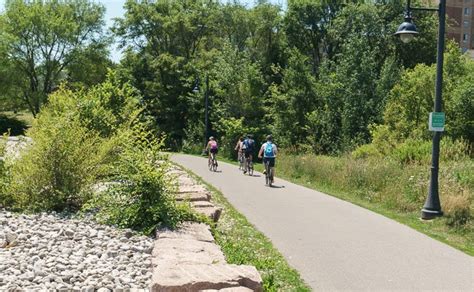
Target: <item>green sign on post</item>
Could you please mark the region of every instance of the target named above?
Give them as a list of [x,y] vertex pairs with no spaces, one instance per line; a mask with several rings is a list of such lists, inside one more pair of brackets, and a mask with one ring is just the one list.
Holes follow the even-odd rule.
[[442,132],[444,131],[445,121],[445,113],[443,112],[431,112],[429,116],[429,130],[432,131],[438,132]]

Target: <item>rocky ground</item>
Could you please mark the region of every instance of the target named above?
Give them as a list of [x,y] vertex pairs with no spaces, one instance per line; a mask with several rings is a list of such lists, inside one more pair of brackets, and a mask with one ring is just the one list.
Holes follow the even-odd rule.
[[148,289],[151,283],[152,269],[151,253],[153,248],[153,239],[138,235],[129,230],[121,230],[95,223],[90,220],[67,219],[56,215],[46,214],[32,215],[16,214],[0,209],[0,291],[11,291],[41,289],[55,289],[61,291],[91,291],[98,290],[102,292],[111,290],[118,291],[141,289]]

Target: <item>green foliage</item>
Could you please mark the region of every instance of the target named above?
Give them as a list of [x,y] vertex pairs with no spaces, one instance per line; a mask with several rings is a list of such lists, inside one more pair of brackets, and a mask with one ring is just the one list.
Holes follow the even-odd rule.
[[111,174],[104,183],[105,190],[95,195],[93,200],[89,201],[85,209],[97,209],[97,218],[101,221],[109,224],[141,230],[149,234],[156,228],[157,224],[173,228],[181,221],[197,220],[198,216],[194,215],[188,205],[182,204],[178,205],[171,193],[175,190],[175,186],[169,183],[170,178],[166,174],[170,167],[165,156],[160,153],[162,144],[156,140],[154,136],[141,125],[136,125],[130,130],[123,132],[118,135],[119,140],[118,145],[119,151],[115,160],[110,164]]
[[[94,76],[99,77],[97,83],[105,75],[100,76],[105,71],[100,72],[91,67],[87,68],[73,63],[82,56],[88,60],[91,56],[90,52],[94,51],[96,56],[101,56],[96,61],[106,62],[106,51],[94,49],[102,46],[108,40],[102,35],[103,19],[105,10],[102,5],[85,0],[61,1],[56,0],[38,1],[8,0],[5,4],[5,10],[0,16],[0,64],[5,64],[8,69],[7,71],[0,70],[0,79],[8,78],[9,99],[19,99],[35,116],[39,113],[41,106],[47,101],[47,95],[53,91],[59,84],[67,78],[67,71],[71,74],[72,80],[79,82],[85,81],[90,83],[91,79],[81,81],[81,77],[88,78]],[[77,70],[93,70],[86,73]]]
[[[167,134],[167,147],[194,151],[199,144],[200,126],[204,118],[204,96],[208,93],[210,109],[210,133],[218,138],[226,133],[220,132],[222,119],[244,119],[244,124],[254,130],[258,138],[271,131],[281,145],[323,153],[337,154],[371,141],[369,125],[382,123],[389,92],[399,83],[402,66],[410,68],[421,62],[428,66],[434,62],[436,31],[433,18],[430,13],[417,15],[417,25],[423,29],[423,35],[409,45],[412,54],[401,54],[407,47],[392,36],[402,18],[403,6],[401,1],[317,1],[297,0],[289,1],[286,11],[265,1],[260,1],[253,7],[247,8],[240,4],[181,0],[175,1],[160,0],[153,2],[127,1],[125,18],[117,20],[114,31],[127,51],[119,70],[141,91],[147,112],[154,116],[158,131]],[[199,93],[191,93],[197,84]],[[467,94],[460,92],[460,96],[465,99]],[[209,86],[204,82],[209,76]]]
[[[407,70],[403,73],[400,81],[390,93],[384,113],[384,123],[388,126],[392,137],[398,140],[403,140],[408,138],[421,139],[427,139],[432,136],[428,130],[427,123],[429,112],[433,111],[434,97],[435,66],[428,66],[421,64],[414,68]],[[443,88],[444,111],[447,117],[445,134],[453,138],[465,138],[469,143],[473,144],[473,124],[474,108],[472,98],[472,78],[474,70],[474,61],[462,56],[455,44],[450,43],[445,54],[445,66]]]
[[8,187],[8,195],[14,199],[13,207],[33,211],[42,211],[51,210],[60,211],[65,209],[76,210],[91,197],[91,185],[103,172],[103,164],[107,157],[107,150],[97,132],[91,131],[82,125],[77,116],[62,115],[58,116],[45,108],[28,133],[34,142],[11,167],[11,183]]
[[240,137],[242,137],[248,133],[254,133],[255,129],[250,128],[244,124],[244,118],[237,119],[233,118],[228,119],[221,119],[218,128],[217,128],[220,133],[222,133],[220,144],[220,150],[226,157],[231,158],[236,158],[237,154],[234,150],[236,144]]
[[[160,153],[162,145],[149,130],[147,120],[142,116],[137,91],[127,83],[121,83],[114,72],[110,72],[106,81],[88,90],[73,91],[63,88],[51,95],[48,105],[44,107],[28,133],[33,142],[21,155],[18,159],[10,161],[5,179],[0,180],[1,201],[10,207],[32,211],[76,211],[81,209],[94,210],[98,218],[105,222],[123,227],[130,227],[149,233],[159,224],[169,227],[174,227],[183,220],[197,220],[200,218],[191,212],[188,205],[177,205],[171,194],[173,190],[172,179],[164,176],[169,168],[167,158]],[[2,191],[2,186],[6,184],[6,191]],[[105,185],[105,191],[98,191]]]
[[396,161],[403,164],[414,163],[418,162],[426,165],[429,164],[431,157],[431,146],[432,144],[428,141],[409,139],[400,144],[393,150],[392,157],[394,157]]
[[296,141],[304,142],[306,137],[310,134],[310,130],[307,126],[309,123],[306,113],[317,107],[318,103],[316,91],[316,81],[308,64],[308,59],[297,50],[293,49],[288,52],[289,58],[288,63],[288,67],[281,72],[282,77],[282,85],[271,87],[271,104],[269,108],[269,113],[273,119],[272,126],[276,138],[283,147],[293,146]]
[[380,158],[381,154],[374,144],[370,143],[372,144],[365,144],[358,147],[353,151],[352,151],[351,155],[356,159],[376,158]]

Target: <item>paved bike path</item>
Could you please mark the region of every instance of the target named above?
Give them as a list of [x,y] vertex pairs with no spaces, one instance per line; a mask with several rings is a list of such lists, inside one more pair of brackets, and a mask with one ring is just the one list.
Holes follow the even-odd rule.
[[[271,240],[292,266],[299,271],[306,283],[316,291],[474,291],[474,258],[397,222],[352,204],[313,190],[276,178],[275,182],[276,188],[265,187],[264,175],[256,172],[253,177],[244,176],[236,166],[220,162],[218,172],[209,172],[206,159],[188,155],[174,154],[170,159],[194,172],[223,193],[230,203]],[[276,172],[278,176],[278,161]]]

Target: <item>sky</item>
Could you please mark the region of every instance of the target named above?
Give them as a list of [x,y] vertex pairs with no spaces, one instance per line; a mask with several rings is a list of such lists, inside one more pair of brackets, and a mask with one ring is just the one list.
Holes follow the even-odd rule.
[[[113,19],[118,17],[122,17],[124,13],[123,6],[126,0],[99,0],[95,2],[98,2],[104,4],[106,10],[105,17],[107,29],[113,25]],[[121,53],[115,45],[111,49],[111,59],[115,62],[120,62]],[[248,6],[252,6],[255,2],[255,0],[240,0],[240,2]],[[281,5],[285,4],[287,0],[270,0],[269,2]],[[0,12],[3,11],[5,0],[0,0]],[[225,2],[226,0],[221,1]]]

